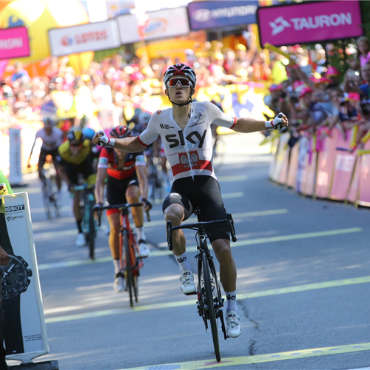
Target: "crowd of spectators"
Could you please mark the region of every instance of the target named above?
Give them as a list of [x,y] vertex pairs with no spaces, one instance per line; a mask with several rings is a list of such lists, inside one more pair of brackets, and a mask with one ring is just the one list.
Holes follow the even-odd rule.
[[122,108],[129,106],[140,109],[142,102],[154,95],[159,95],[164,93],[162,80],[163,74],[167,67],[177,62],[184,62],[192,66],[197,71],[197,88],[224,85],[232,83],[244,83],[250,80],[262,80],[269,81],[271,77],[271,70],[266,60],[266,53],[250,51],[242,44],[236,45],[235,50],[223,48],[222,43],[218,42],[206,43],[201,51],[185,50],[185,60],[165,58],[158,58],[149,60],[145,54],[140,58],[135,56],[127,60],[119,54],[106,58],[99,63],[94,62],[78,76],[68,64],[68,57],[61,58],[51,57],[48,62],[48,66],[44,75],[31,78],[20,62],[15,62],[13,74],[0,79],[0,121],[11,123],[18,119],[37,119],[44,116],[63,118],[69,118],[72,124],[78,124],[81,119],[90,117],[100,110],[114,106]]
[[197,76],[197,88],[214,87],[230,84],[243,84],[252,81],[263,81],[270,85],[270,95],[266,96],[265,102],[274,114],[282,111],[289,118],[292,135],[296,136],[302,131],[310,135],[318,132],[321,138],[330,135],[333,127],[339,127],[345,139],[350,129],[357,125],[357,135],[353,149],[364,144],[360,141],[370,128],[370,42],[365,36],[357,40],[357,58],[351,61],[351,68],[341,75],[338,69],[325,63],[325,52],[321,47],[314,51],[315,55],[300,46],[281,48],[282,53],[249,50],[242,44],[236,45],[234,49],[224,48],[221,42],[206,43],[203,49],[185,50],[185,60],[165,58],[148,59],[145,54],[140,58],[134,56],[128,59],[119,54],[103,59],[101,63],[94,62],[78,76],[68,64],[68,57],[60,58],[50,57],[45,75],[31,78],[20,62],[15,63],[13,74],[0,80],[0,122],[14,123],[16,120],[33,117],[51,116],[70,120],[70,125],[80,124],[82,120],[91,118],[98,111],[113,107],[120,108],[123,113],[125,107],[140,108],[144,101],[154,95],[163,95],[164,91],[162,80],[164,71],[171,65],[177,62],[185,62],[195,69]]
[[[351,140],[350,152],[363,147],[365,143],[364,137],[370,132],[370,41],[364,36],[357,39],[357,58],[353,59],[350,64],[351,68],[347,69],[344,74],[340,73],[336,67],[319,65],[312,69],[311,73],[305,73],[304,68],[294,57],[289,59],[284,66],[288,77],[279,84],[272,84],[269,89],[271,94],[265,97],[265,102],[274,113],[283,112],[289,117],[291,137],[289,145],[293,146],[302,133],[309,136],[316,135],[320,139],[332,135],[332,131],[335,127],[339,128],[345,142]],[[350,137],[354,132],[354,137]]]

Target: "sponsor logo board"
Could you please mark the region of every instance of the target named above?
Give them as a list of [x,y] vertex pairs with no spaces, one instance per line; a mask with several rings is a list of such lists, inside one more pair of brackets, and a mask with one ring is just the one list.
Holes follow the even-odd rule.
[[335,2],[335,7],[333,7],[333,2],[325,1],[327,2],[316,2],[267,7],[263,7],[259,8],[257,14],[260,36],[261,45],[268,43],[277,46],[337,39],[356,37],[363,35],[363,30],[360,26],[362,23],[359,1],[343,1]]
[[26,57],[30,55],[30,50],[28,32],[26,27],[13,27],[15,28],[0,29],[0,59],[8,59],[22,57]]

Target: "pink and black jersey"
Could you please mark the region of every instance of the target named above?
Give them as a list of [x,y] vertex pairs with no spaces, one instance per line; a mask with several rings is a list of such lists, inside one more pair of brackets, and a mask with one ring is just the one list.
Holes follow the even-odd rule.
[[167,109],[153,114],[145,131],[140,134],[138,139],[143,145],[147,146],[154,142],[159,135],[161,137],[166,155],[173,172],[174,180],[181,178],[199,175],[211,176],[216,178],[213,168],[212,161],[213,145],[212,143],[211,124],[226,127],[232,129],[236,123],[236,117],[223,113],[220,109],[210,102],[193,102],[191,106],[191,117],[183,131],[174,120],[172,108]]

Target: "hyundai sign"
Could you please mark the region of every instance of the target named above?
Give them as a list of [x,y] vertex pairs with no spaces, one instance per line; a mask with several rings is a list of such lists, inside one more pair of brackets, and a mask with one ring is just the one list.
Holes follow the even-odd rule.
[[249,1],[206,1],[192,2],[188,4],[188,12],[191,30],[199,30],[232,26],[252,24],[256,23],[256,13],[258,6],[258,0],[253,0]]
[[98,22],[69,27],[53,29],[49,30],[49,41],[51,53],[54,56],[60,56],[89,51],[96,51],[116,48],[121,46],[117,24],[115,20],[107,20],[109,21]]
[[362,21],[359,1],[328,1],[324,2],[316,2],[274,6],[268,7],[262,7],[258,9],[257,14],[261,46],[267,43],[277,46],[290,45],[342,39],[357,37],[363,35]]

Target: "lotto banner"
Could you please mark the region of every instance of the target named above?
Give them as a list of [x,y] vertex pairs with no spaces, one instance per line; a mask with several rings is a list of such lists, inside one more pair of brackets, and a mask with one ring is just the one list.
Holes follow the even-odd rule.
[[29,362],[34,358],[49,352],[45,323],[41,291],[31,220],[29,203],[27,193],[19,193],[14,195],[6,195],[0,196],[1,201],[0,214],[0,239],[2,248],[9,254],[10,260],[9,264],[5,266],[0,266],[2,275],[2,295],[4,322],[4,341],[8,360],[18,360],[24,362]]

